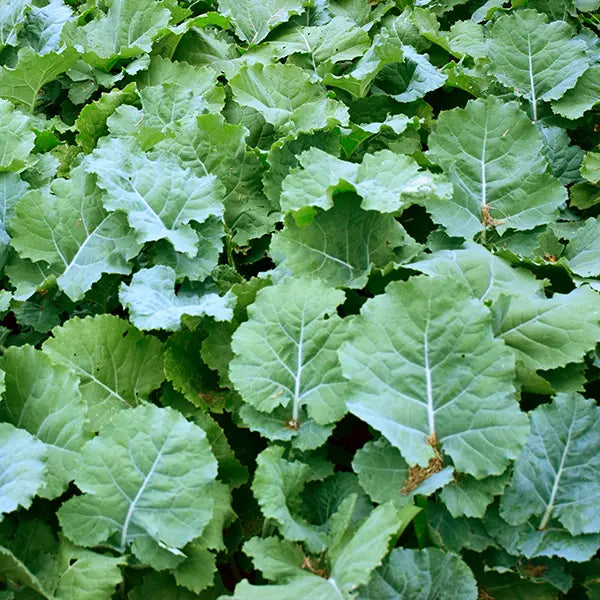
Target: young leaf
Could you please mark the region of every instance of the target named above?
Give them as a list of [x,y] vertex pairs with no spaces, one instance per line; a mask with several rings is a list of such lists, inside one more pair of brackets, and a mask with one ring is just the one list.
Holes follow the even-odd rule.
[[[241,325],[233,335],[232,346],[235,356],[230,365],[230,378],[244,400],[259,411],[268,412],[279,406],[286,407],[288,428],[296,429],[300,426],[300,410],[305,405],[309,415],[321,426],[340,420],[346,411],[342,398],[346,385],[338,365],[336,350],[341,342],[344,329],[341,320],[336,313],[336,307],[344,301],[343,292],[328,288],[318,280],[293,279],[259,291],[255,302],[248,308],[249,320]],[[287,427],[285,420],[280,427]]]
[[53,336],[44,343],[43,350],[55,362],[67,365],[81,380],[81,392],[89,407],[88,417],[95,430],[108,421],[119,411],[136,405],[163,382],[163,366],[162,345],[156,338],[146,336],[123,320],[111,315],[101,315],[83,319],[73,318],[62,326],[53,330]]
[[47,450],[45,445],[23,429],[19,429],[8,423],[0,423],[0,516],[4,513],[12,512],[20,506],[27,508],[44,483],[45,477],[45,465]]
[[44,487],[37,493],[46,498],[55,498],[65,491],[73,476],[73,472],[79,459],[79,453],[87,438],[85,431],[87,407],[80,394],[78,377],[64,365],[53,364],[49,356],[30,346],[24,346],[20,348],[12,347],[7,349],[2,359],[2,367],[6,373],[6,399],[0,406],[0,418],[27,431],[46,444],[47,450],[47,472]]
[[517,457],[526,439],[528,428],[527,417],[519,409],[513,395],[513,362],[508,349],[493,339],[491,317],[480,303],[470,298],[466,289],[452,279],[419,277],[390,284],[385,294],[368,300],[350,326],[349,340],[339,350],[343,373],[351,382],[347,404],[350,411],[380,431],[402,454],[409,464],[425,466],[437,457],[437,445],[451,457],[457,470],[480,478],[503,472],[511,460]]
[[571,29],[565,21],[554,21],[548,24],[545,16],[533,10],[522,10],[499,18],[495,23],[490,34],[490,48],[491,70],[501,82],[507,86],[515,89],[515,93],[525,96],[531,102],[533,121],[537,121],[540,101],[559,100],[567,90],[574,87],[578,79],[589,66],[586,51],[586,44],[581,40],[571,39]]
[[392,597],[396,600],[432,599],[441,600],[476,600],[478,596],[476,582],[471,571],[458,555],[444,552],[436,548],[427,548],[420,550],[396,548],[391,553],[382,567],[376,570],[368,585],[360,589],[358,600],[366,600],[377,598]]
[[75,483],[85,493],[64,503],[58,514],[65,535],[78,545],[91,546],[106,543],[122,554],[130,545],[137,554],[137,545],[150,540],[175,554],[190,541],[202,534],[214,511],[214,500],[210,492],[210,485],[217,475],[217,464],[204,433],[199,427],[188,422],[176,411],[145,404],[136,408],[119,413],[109,425],[105,426],[98,437],[87,443],[75,473]]
[[495,226],[500,233],[509,228],[525,230],[550,221],[558,208],[567,198],[567,191],[548,173],[542,136],[515,102],[505,103],[491,96],[484,100],[471,100],[466,107],[443,112],[438,119],[434,133],[429,137],[430,155],[446,172],[454,187],[454,194],[450,202],[424,202],[435,221],[443,224],[449,235],[470,238],[490,226]]
[[232,319],[233,313],[230,303],[231,298],[227,296],[222,297],[215,293],[208,293],[201,295],[183,291],[176,295],[174,290],[175,286],[175,271],[169,267],[163,266],[156,266],[149,269],[143,269],[137,272],[133,277],[130,285],[121,284],[119,297],[123,305],[129,309],[131,321],[141,330],[161,329],[171,331],[175,331],[181,328],[181,320],[184,315],[197,316],[210,316],[219,321],[228,321]]
[[[521,456],[517,462],[510,486],[502,498],[501,513],[504,519],[515,525],[521,524],[534,516],[540,519],[538,529],[543,531],[553,519],[557,519],[575,536],[584,533],[600,533],[600,522],[596,517],[597,498],[600,494],[600,479],[596,475],[600,469],[595,465],[600,451],[600,429],[599,410],[594,403],[577,394],[558,394],[551,405],[542,405],[533,411],[531,421],[531,434]],[[521,502],[524,497],[528,498],[527,502]]]

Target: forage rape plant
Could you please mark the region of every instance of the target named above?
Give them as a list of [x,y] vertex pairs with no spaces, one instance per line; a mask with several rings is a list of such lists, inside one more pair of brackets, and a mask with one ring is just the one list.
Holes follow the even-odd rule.
[[600,0],[0,0],[0,600],[581,600],[600,596]]

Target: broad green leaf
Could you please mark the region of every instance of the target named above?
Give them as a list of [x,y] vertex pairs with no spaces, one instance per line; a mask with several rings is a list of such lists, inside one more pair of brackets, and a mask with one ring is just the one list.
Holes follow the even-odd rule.
[[87,407],[80,394],[78,377],[64,365],[53,364],[49,356],[30,346],[24,346],[20,348],[12,347],[7,349],[2,359],[2,367],[6,374],[6,390],[5,401],[0,404],[0,416],[2,420],[24,429],[46,444],[47,450],[47,471],[44,487],[37,492],[44,498],[55,498],[65,491],[73,476],[73,472],[79,459],[79,452],[87,438],[85,432]]
[[17,36],[24,23],[25,19],[26,11],[30,9],[31,0],[6,0],[0,8],[0,49],[8,45],[15,46],[17,42]]
[[427,202],[430,198],[436,198],[447,203],[451,193],[450,185],[442,177],[421,169],[414,159],[408,156],[396,154],[389,150],[382,150],[374,154],[366,154],[360,164],[343,161],[317,148],[313,148],[302,153],[298,159],[302,167],[294,168],[282,183],[281,208],[286,211],[312,206],[327,210],[333,206],[333,192],[353,190],[363,198],[361,209],[390,213],[402,210],[411,204]]
[[484,100],[471,100],[466,107],[440,113],[434,132],[429,139],[429,153],[432,159],[442,167],[455,187],[451,202],[426,201],[425,205],[434,219],[445,227],[449,235],[470,238],[490,226],[495,226],[500,233],[509,228],[524,230],[552,221],[557,209],[567,198],[567,191],[548,173],[542,136],[516,103],[502,101],[492,96]]
[[362,588],[358,597],[362,600],[377,599],[412,600],[476,600],[478,596],[477,585],[474,577],[468,566],[455,554],[444,552],[436,548],[425,548],[420,550],[396,548],[391,553],[382,567],[376,570],[368,585]]
[[40,55],[58,51],[61,45],[61,35],[64,24],[73,19],[73,10],[62,0],[50,0],[47,5],[40,7],[32,6],[28,13],[25,25],[21,36],[27,43],[31,47]]
[[318,280],[293,278],[258,292],[256,300],[248,309],[249,320],[241,325],[233,335],[232,346],[235,356],[230,365],[230,379],[245,401],[259,411],[269,412],[279,406],[285,407],[287,415],[279,427],[297,429],[300,425],[300,410],[305,405],[308,413],[319,425],[326,425],[340,419],[347,412],[343,400],[346,384],[339,368],[336,351],[343,339],[344,325],[336,313],[336,307],[344,301],[343,292],[329,288]]
[[138,544],[150,540],[175,554],[187,543],[202,534],[214,511],[214,499],[209,491],[217,473],[217,464],[204,433],[199,427],[188,422],[176,411],[145,404],[136,408],[119,413],[111,423],[103,428],[99,436],[87,443],[75,473],[75,482],[84,494],[64,503],[58,513],[61,525],[66,536],[78,545],[91,546],[105,543],[124,553],[130,545],[136,554]]
[[14,511],[20,506],[28,508],[33,498],[40,490],[45,482],[45,466],[47,450],[45,445],[23,429],[19,429],[8,423],[0,423],[0,515]]
[[359,208],[359,200],[354,197],[338,197],[334,207],[328,211],[318,213],[308,225],[298,226],[291,216],[286,217],[284,229],[273,237],[270,248],[271,256],[276,264],[281,264],[296,276],[316,275],[333,287],[345,287],[360,288],[365,285],[372,268],[383,268],[398,257],[397,252],[406,244],[414,244],[397,221],[391,216],[372,211],[364,211]]
[[258,156],[248,150],[246,143],[249,132],[243,125],[226,123],[220,115],[214,114],[200,115],[192,122],[187,122],[185,127],[177,129],[174,135],[158,144],[157,148],[162,148],[177,155],[181,161],[183,166],[190,169],[199,177],[204,177],[209,173],[216,176],[225,189],[224,204],[224,218],[229,228],[236,233],[236,243],[245,244],[250,239],[261,236],[273,230],[276,222],[279,218],[279,206],[276,199],[267,200],[262,190],[262,166]]
[[342,103],[328,98],[325,87],[312,82],[308,73],[295,65],[283,64],[264,65],[259,63],[243,69],[229,81],[235,99],[241,106],[248,106],[257,110],[267,122],[275,126],[280,135],[293,138],[300,133],[306,133],[319,129],[325,129],[348,123],[348,110]]
[[268,538],[254,537],[244,543],[243,549],[246,554],[252,558],[255,567],[262,572],[265,577],[270,580],[275,581],[299,575],[300,574],[305,555],[301,546],[288,540],[283,540],[273,536]]
[[103,204],[108,211],[126,211],[130,226],[137,232],[138,241],[143,242],[167,239],[177,251],[185,253],[192,257],[196,255],[199,240],[190,222],[202,223],[212,216],[220,216],[222,212],[222,187],[214,176],[199,177],[183,167],[175,155],[161,153],[151,158],[130,141],[108,138],[85,160],[85,168],[98,175],[98,185],[107,192]]
[[560,99],[552,102],[552,110],[556,113],[569,119],[576,119],[582,117],[586,111],[590,110],[600,101],[599,97],[600,93],[600,65],[593,65],[582,74],[573,88],[568,90]]
[[451,457],[457,470],[480,478],[502,473],[524,444],[528,430],[527,416],[520,411],[514,398],[513,377],[514,365],[510,350],[493,338],[491,316],[482,304],[471,298],[463,285],[449,278],[428,278],[424,276],[390,284],[384,294],[369,300],[351,324],[348,341],[343,344],[339,352],[343,372],[350,382],[347,404],[349,410],[378,430],[399,449],[409,465],[426,465],[436,458],[436,446]]
[[143,334],[125,321],[113,315],[100,315],[83,319],[72,318],[62,326],[53,330],[53,336],[44,343],[43,350],[54,362],[65,364],[81,379],[81,393],[89,408],[88,417],[95,430],[115,416],[120,410],[135,406],[163,382],[163,366],[162,345],[157,339]]
[[596,464],[600,453],[599,416],[595,403],[577,394],[558,394],[551,405],[543,405],[534,410],[531,417],[531,434],[521,456],[517,462],[510,485],[502,498],[501,513],[504,519],[515,525],[523,523],[533,516],[540,519],[538,529],[544,530],[554,518],[559,520],[572,535],[600,532],[600,523],[596,517],[597,498],[600,494],[600,479],[594,475],[600,471]]
[[[10,226],[10,223],[14,217],[15,207],[18,202],[26,192],[29,186],[16,173],[10,172],[0,172],[0,245],[7,245],[10,240],[7,230]],[[5,257],[5,250],[0,250],[0,262],[3,262]]]
[[514,89],[516,94],[526,97],[531,102],[533,120],[537,122],[539,103],[543,101],[557,100],[576,84],[577,80],[589,66],[584,41],[571,39],[572,31],[565,21],[554,21],[548,24],[545,16],[533,10],[522,10],[498,19],[491,30],[489,56],[491,60],[491,70],[504,85]]
[[168,25],[171,15],[166,2],[149,2],[141,6],[136,0],[109,0],[104,5],[106,13],[99,12],[98,16],[84,25],[68,24],[63,31],[63,39],[70,45],[85,55],[87,59],[100,65],[110,65],[116,58],[130,58],[151,50],[153,41]]
[[309,2],[305,0],[249,0],[241,4],[235,0],[219,0],[220,13],[230,18],[235,25],[236,33],[241,40],[250,44],[257,44],[263,40],[274,27],[289,20],[291,16],[303,13]]
[[186,555],[186,559],[173,570],[173,574],[178,585],[184,587],[197,594],[201,592],[212,585],[217,568],[216,563],[216,555],[212,552],[202,547],[201,545],[192,543],[186,547],[185,551]]
[[30,154],[34,147],[35,136],[32,130],[32,124],[29,118],[15,109],[8,101],[0,99],[0,172],[5,171],[22,171],[29,161]]
[[551,298],[539,298],[516,295],[508,298],[508,308],[497,315],[494,326],[496,336],[504,341],[515,353],[516,360],[522,362],[528,370],[551,369],[563,366],[571,362],[577,362],[600,341],[600,295],[585,286],[566,294],[556,294]]
[[78,53],[72,48],[67,48],[59,52],[52,52],[42,55],[37,54],[32,48],[23,48],[19,51],[18,60],[13,69],[6,66],[0,67],[0,96],[18,105],[22,105],[30,112],[34,111],[42,87],[46,84],[53,81],[60,75],[72,67],[78,58]]
[[582,226],[568,243],[564,253],[568,265],[572,272],[582,277],[596,277],[600,276],[600,222],[596,219],[591,218],[586,220]]
[[136,236],[129,227],[125,216],[122,212],[107,213],[103,207],[104,194],[96,185],[95,176],[86,174],[81,166],[71,171],[71,179],[55,179],[50,190],[32,190],[21,199],[16,208],[16,216],[12,221],[13,238],[11,242],[22,258],[28,258],[34,261],[44,261],[50,265],[52,274],[56,276],[59,287],[74,301],[80,300],[96,281],[105,273],[129,274],[131,270],[129,261],[137,255],[142,245],[136,241]]
[[161,329],[171,331],[175,331],[181,328],[181,320],[184,315],[195,316],[210,316],[219,321],[229,321],[233,316],[229,297],[222,297],[212,292],[199,295],[195,293],[182,290],[179,294],[175,295],[175,271],[169,267],[163,266],[156,266],[149,269],[142,269],[134,275],[129,286],[122,282],[120,290],[120,299],[123,305],[129,309],[131,321],[140,329],[144,330]]
[[473,296],[483,301],[490,300],[494,301],[502,294],[517,294],[530,297],[543,297],[543,283],[523,269],[515,268],[501,258],[493,254],[478,244],[468,243],[464,249],[454,250],[443,250],[427,255],[424,260],[411,263],[406,266],[428,275],[451,276],[457,281],[461,282],[470,289]]
[[[350,21],[342,17],[336,17],[324,25],[308,27],[300,27],[295,24],[287,28],[283,29],[281,33],[272,35],[255,52],[259,53],[268,50],[278,59],[294,54],[308,54],[314,68],[319,71],[318,66],[325,61],[327,68],[331,64],[352,60],[361,55],[369,48],[371,41],[367,32]],[[252,56],[252,51],[245,56]]]
[[218,600],[255,600],[259,598],[263,600],[282,600],[282,598],[309,598],[313,600],[329,600],[333,599],[350,600],[350,597],[342,592],[333,580],[324,578],[307,572],[290,579],[286,584],[270,585],[252,585],[245,579],[238,583],[232,596],[220,596]]

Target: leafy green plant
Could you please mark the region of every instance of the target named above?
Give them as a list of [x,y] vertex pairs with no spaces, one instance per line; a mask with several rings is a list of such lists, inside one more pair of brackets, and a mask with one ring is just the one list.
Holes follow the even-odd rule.
[[434,600],[594,599],[600,597],[600,351],[600,0],[2,0],[0,9],[0,600],[226,600],[299,600]]

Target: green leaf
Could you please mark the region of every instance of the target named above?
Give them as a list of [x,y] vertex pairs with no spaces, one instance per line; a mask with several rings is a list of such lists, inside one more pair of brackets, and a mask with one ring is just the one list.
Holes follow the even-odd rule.
[[257,44],[265,38],[274,27],[289,20],[291,16],[302,14],[309,3],[307,0],[250,0],[241,4],[233,0],[219,0],[220,13],[230,18],[235,25],[236,33],[241,40],[250,44]]
[[364,600],[375,598],[394,598],[394,600],[413,600],[417,598],[424,600],[476,600],[478,596],[477,585],[472,573],[469,568],[458,555],[445,552],[436,548],[427,548],[420,550],[396,548],[391,553],[382,567],[376,570],[368,585],[362,588],[358,598]]
[[191,226],[190,221],[202,223],[212,216],[220,216],[222,212],[222,188],[214,176],[198,177],[182,166],[174,155],[163,153],[151,158],[130,141],[110,138],[101,142],[99,146],[85,161],[86,169],[98,175],[98,185],[107,192],[103,206],[109,211],[126,211],[130,226],[136,231],[138,242],[143,242],[168,239],[175,249],[192,257],[196,255],[198,247],[198,238]]
[[220,115],[209,114],[199,116],[192,122],[186,122],[186,126],[177,130],[176,134],[156,146],[178,155],[184,167],[191,169],[198,177],[204,177],[209,173],[215,175],[225,188],[224,205],[224,218],[229,228],[236,232],[236,242],[242,244],[273,230],[275,223],[279,218],[279,207],[277,199],[267,200],[262,190],[262,166],[258,156],[248,151],[246,143],[249,132],[243,125],[226,123]]
[[328,98],[324,86],[311,82],[310,74],[295,65],[279,63],[265,66],[259,63],[244,68],[229,81],[235,99],[241,106],[248,106],[257,110],[267,122],[275,126],[281,136],[294,138],[300,133],[306,133],[319,129],[325,129],[348,124],[348,110],[342,103]]
[[583,224],[576,234],[569,242],[565,250],[564,255],[572,272],[583,277],[595,277],[600,276],[600,223],[597,219],[589,218]]
[[[543,530],[556,518],[573,535],[600,532],[600,522],[596,517],[595,508],[600,491],[600,479],[594,475],[598,472],[595,462],[599,453],[599,412],[594,402],[576,394],[558,394],[551,405],[543,405],[532,411],[530,436],[521,456],[516,464],[511,483],[502,499],[501,512],[503,518],[514,525],[522,524],[533,516],[540,519],[538,529]],[[528,498],[527,502],[521,501],[524,497]]]
[[576,119],[582,117],[586,111],[590,110],[599,102],[600,86],[600,65],[593,65],[582,74],[573,88],[569,89],[560,99],[552,102],[552,110],[556,113],[569,119]]
[[392,216],[359,209],[357,198],[339,196],[333,209],[317,214],[310,224],[299,227],[291,216],[286,217],[284,229],[272,238],[270,254],[276,264],[280,264],[297,276],[316,275],[333,287],[361,288],[365,285],[369,274],[373,268],[382,268],[397,259],[396,251],[406,243],[413,243],[401,226]]
[[473,296],[483,301],[490,300],[494,301],[502,294],[513,294],[516,290],[522,296],[543,298],[543,283],[537,279],[526,270],[513,267],[506,261],[490,252],[478,244],[468,243],[464,249],[454,250],[443,250],[427,255],[423,260],[411,263],[406,266],[428,275],[449,276],[462,283],[471,290]]
[[63,29],[63,39],[79,52],[84,54],[86,59],[93,64],[108,65],[117,58],[130,58],[151,50],[153,41],[167,26],[172,16],[164,1],[152,2],[140,6],[136,0],[111,0],[104,5],[106,13],[99,12],[97,17],[81,26],[71,23]]
[[61,35],[63,27],[66,23],[72,20],[73,14],[72,9],[61,0],[50,0],[47,5],[40,7],[34,6],[28,11],[25,25],[21,36],[37,53],[42,55],[58,51],[61,45]]
[[0,171],[19,171],[23,170],[29,161],[30,154],[34,147],[35,136],[32,130],[32,125],[29,118],[14,109],[10,102],[0,99],[0,148],[1,152],[0,165]]
[[103,208],[104,195],[97,186],[93,175],[87,175],[80,165],[70,173],[70,179],[54,179],[50,190],[34,190],[27,193],[18,203],[12,225],[13,236],[12,244],[22,258],[29,258],[34,261],[44,261],[49,264],[52,274],[56,276],[59,287],[74,301],[80,300],[96,281],[105,273],[129,274],[131,270],[129,261],[137,255],[142,247],[128,226],[126,216],[122,212],[108,213]]
[[185,551],[187,558],[173,570],[173,574],[178,585],[186,588],[197,594],[198,594],[213,584],[214,577],[217,570],[215,554],[197,544],[193,543],[187,547]]
[[505,103],[492,96],[484,100],[471,100],[466,107],[440,113],[434,133],[429,137],[430,157],[446,171],[455,188],[451,202],[424,202],[434,219],[445,227],[449,235],[470,238],[489,226],[496,226],[501,233],[509,228],[524,230],[550,222],[559,206],[567,200],[567,192],[547,171],[548,166],[543,153],[544,147],[542,136],[515,102]]
[[579,362],[587,351],[592,350],[600,338],[600,295],[585,286],[566,294],[556,294],[551,298],[538,298],[514,295],[509,299],[508,310],[498,315],[494,326],[496,336],[504,341],[514,351],[516,359],[530,370],[558,368],[572,362]]
[[53,336],[44,343],[43,350],[54,362],[67,365],[81,380],[81,392],[89,407],[88,416],[95,431],[121,410],[135,406],[163,382],[163,366],[162,345],[157,339],[143,334],[123,320],[111,315],[100,315],[83,319],[72,318],[62,326],[53,330]]
[[548,24],[545,16],[533,10],[523,10],[498,18],[491,31],[489,56],[491,60],[491,70],[501,83],[515,90],[517,95],[526,97],[530,101],[533,115],[533,121],[537,121],[540,101],[558,100],[570,89],[574,87],[578,79],[589,66],[585,42],[571,38],[572,30],[565,21],[554,21]]
[[15,46],[17,42],[17,36],[24,23],[25,19],[26,11],[30,9],[30,0],[7,0],[0,9],[0,50],[5,46]]
[[570,139],[566,131],[558,127],[542,127],[541,129],[545,144],[545,155],[551,167],[553,176],[559,179],[562,184],[567,185],[581,181],[581,177],[579,171],[584,155],[583,150],[577,146],[570,144]]
[[210,492],[210,485],[217,475],[217,464],[204,433],[199,427],[188,422],[176,411],[146,404],[118,414],[95,439],[87,443],[82,453],[82,458],[75,473],[75,483],[85,494],[66,501],[57,513],[65,535],[78,545],[91,546],[106,543],[123,553],[131,545],[135,555],[138,550],[137,545],[150,540],[173,553],[177,553],[185,544],[202,534],[214,511],[214,500]]
[[409,156],[396,154],[389,150],[382,150],[374,154],[366,154],[360,165],[344,161],[328,154],[317,148],[313,148],[302,153],[299,158],[302,168],[293,169],[283,182],[281,200],[281,206],[284,211],[297,210],[309,206],[313,206],[327,210],[333,206],[333,193],[352,190],[363,198],[361,209],[390,213],[402,210],[411,204],[425,202],[431,198],[443,199],[446,203],[451,193],[450,185],[442,177],[420,169],[415,160]]
[[350,411],[381,432],[402,454],[409,464],[427,465],[436,455],[435,446],[439,443],[442,451],[451,457],[457,470],[481,478],[504,471],[510,460],[516,458],[526,439],[528,428],[527,418],[519,409],[513,397],[513,360],[508,349],[493,339],[491,316],[479,302],[470,298],[466,289],[453,279],[418,277],[388,285],[385,294],[368,300],[351,324],[349,338],[339,350],[343,373],[350,382],[347,404]]
[[[30,588],[48,600],[53,600],[53,597],[46,592],[38,578],[7,548],[0,546],[0,577],[5,581],[23,584]],[[14,596],[7,596],[7,600],[10,600]]]
[[169,267],[163,266],[156,266],[149,269],[142,269],[134,275],[129,286],[122,282],[119,296],[123,305],[129,309],[131,321],[140,329],[145,330],[161,329],[171,331],[175,331],[181,328],[181,320],[184,315],[197,316],[210,316],[219,321],[228,321],[232,319],[233,315],[229,296],[222,297],[213,292],[200,295],[182,290],[179,294],[175,295],[175,271]]
[[3,356],[2,367],[6,374],[6,391],[5,402],[0,405],[0,417],[5,421],[24,429],[46,444],[47,450],[47,473],[44,486],[38,493],[44,498],[54,498],[63,493],[66,489],[79,458],[79,453],[87,437],[84,432],[86,421],[87,407],[79,392],[79,378],[65,366],[53,364],[50,357],[30,346],[24,346],[20,348],[12,347],[7,349]]
[[60,75],[72,67],[78,59],[78,53],[72,48],[67,48],[59,52],[50,52],[41,56],[30,48],[23,48],[19,51],[18,60],[14,68],[4,66],[0,67],[0,96],[16,104],[21,104],[30,112],[34,111],[41,89],[46,84],[53,81]]
[[600,184],[600,151],[598,152],[589,152],[585,155],[581,169],[581,174],[588,182],[595,184]]
[[232,346],[235,356],[230,365],[230,379],[246,402],[259,411],[269,412],[279,406],[286,407],[287,417],[280,425],[296,430],[300,424],[300,410],[305,405],[309,415],[320,425],[326,425],[340,419],[347,412],[342,399],[346,388],[337,360],[336,348],[341,344],[344,328],[335,308],[345,300],[343,292],[328,288],[318,280],[299,279],[291,278],[276,286],[266,288],[258,292],[256,300],[248,309],[249,320],[241,325],[233,335]]
[[39,491],[45,481],[45,465],[47,449],[45,445],[23,429],[19,429],[8,423],[0,423],[0,515],[14,511],[20,506],[28,508],[33,498]]

